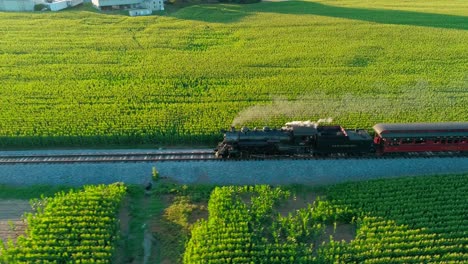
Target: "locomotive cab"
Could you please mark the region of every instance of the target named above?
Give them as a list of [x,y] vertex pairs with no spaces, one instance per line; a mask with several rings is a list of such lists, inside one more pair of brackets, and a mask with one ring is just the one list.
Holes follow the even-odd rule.
[[314,148],[317,153],[324,154],[342,153],[355,154],[366,154],[374,151],[374,144],[373,139],[366,130],[363,129],[347,130],[340,126],[323,126],[318,128],[319,133],[317,139],[315,143]]

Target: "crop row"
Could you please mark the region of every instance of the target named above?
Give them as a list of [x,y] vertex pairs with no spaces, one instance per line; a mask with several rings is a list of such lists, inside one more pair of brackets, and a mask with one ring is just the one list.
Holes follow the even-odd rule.
[[274,188],[264,185],[257,186],[230,186],[213,189],[208,205],[209,219],[197,222],[192,230],[192,235],[187,245],[184,257],[184,263],[300,263],[308,263],[317,259],[313,254],[314,242],[322,235],[327,222],[334,221],[334,216],[343,217],[342,213],[337,211],[328,203],[324,201],[318,201],[316,206],[310,206],[285,216],[280,215],[276,209],[292,196],[290,192],[279,188]]
[[118,228],[116,216],[117,211],[126,189],[124,185],[118,183],[110,185],[87,186],[81,191],[60,192],[53,197],[40,200],[34,200],[33,205],[37,213],[26,215],[27,228],[25,236],[20,236],[16,242],[10,241],[0,246],[0,262],[5,263],[111,263],[112,257],[115,250],[115,244],[118,237]]
[[468,175],[454,175],[452,176],[440,176],[396,179],[347,184],[331,187],[328,193],[328,197],[334,204],[346,207],[355,212],[358,226],[355,240],[350,243],[340,243],[332,244],[326,254],[330,254],[330,259],[350,262],[388,263],[390,258],[392,263],[425,262],[445,262],[466,263],[468,259],[466,252],[467,223],[466,218],[468,195]]
[[[291,192],[284,189],[265,186],[236,186],[217,188],[212,192],[209,202],[209,218],[196,223],[192,231],[192,236],[187,245],[183,263],[228,263],[232,262],[259,263],[397,263],[443,262],[466,263],[468,259],[466,248],[467,241],[466,202],[468,198],[468,175],[438,176],[394,179],[342,184],[329,187],[324,191],[327,201],[318,197],[312,204],[283,216],[284,212],[277,211],[286,200],[291,198]],[[354,237],[347,241],[337,241],[333,236],[342,237],[344,231],[337,231],[340,225],[356,227],[355,234],[347,234]]]

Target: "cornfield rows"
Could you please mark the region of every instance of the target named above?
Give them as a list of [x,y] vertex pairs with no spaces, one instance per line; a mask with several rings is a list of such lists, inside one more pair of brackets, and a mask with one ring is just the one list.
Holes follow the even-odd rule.
[[[183,263],[360,263],[466,263],[468,259],[468,222],[466,218],[468,211],[468,175],[444,176],[406,178],[342,184],[330,187],[326,192],[326,200],[318,199],[307,207],[290,213],[286,217],[279,214],[277,209],[291,193],[283,189],[264,186],[246,187],[222,187],[214,189],[209,202],[209,219],[198,222],[192,230],[192,237],[187,246]],[[338,227],[348,224],[356,226],[356,236],[350,241],[336,241],[333,237]],[[323,239],[326,230],[334,230],[328,239]]]
[[27,215],[27,227],[25,235],[19,237],[15,244],[11,240],[0,245],[0,263],[111,263],[115,248],[115,244],[118,238],[117,210],[126,188],[119,183],[107,186],[87,186],[81,191],[71,191],[67,193],[62,192],[58,193],[52,198],[45,198],[34,202],[35,213]]
[[337,243],[330,246],[331,260],[376,263],[406,263],[410,262],[457,263],[466,263],[468,259],[468,197],[468,175],[426,177],[416,178],[403,178],[396,180],[346,184],[331,188],[328,197],[333,203],[356,212],[356,221],[358,228],[356,240],[348,244]]
[[468,39],[468,5],[462,0],[448,2],[440,0],[397,1],[390,6],[386,0],[363,1],[318,1],[297,1],[243,5],[197,5],[185,8],[169,15],[131,18],[125,16],[72,10],[59,13],[0,13],[0,45],[0,146],[75,146],[155,144],[161,145],[213,143],[221,137],[219,130],[241,125],[278,127],[291,120],[313,120],[330,117],[337,123],[349,128],[361,127],[368,129],[378,122],[468,121],[467,105]]

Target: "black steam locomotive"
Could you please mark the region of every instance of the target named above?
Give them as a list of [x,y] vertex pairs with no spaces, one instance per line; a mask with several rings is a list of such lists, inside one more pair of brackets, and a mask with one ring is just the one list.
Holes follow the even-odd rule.
[[241,130],[236,130],[233,126],[230,131],[224,131],[224,140],[220,142],[215,150],[216,158],[246,158],[257,155],[316,155],[349,154],[357,155],[364,154],[376,154],[414,152],[468,152],[468,122],[424,123],[400,124],[378,124],[373,127],[376,135],[372,136],[364,129],[345,129],[339,126],[322,125],[318,123],[307,121],[295,121],[287,123],[280,129],[271,129],[267,127],[260,129],[255,128],[251,130],[244,126]]

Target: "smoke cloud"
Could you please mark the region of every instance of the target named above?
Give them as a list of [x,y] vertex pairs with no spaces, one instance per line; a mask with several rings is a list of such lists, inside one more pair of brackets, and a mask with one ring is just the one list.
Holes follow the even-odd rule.
[[[314,94],[306,94],[299,96],[294,100],[290,100],[280,97],[272,98],[272,102],[268,104],[251,106],[241,111],[234,119],[232,123],[233,126],[239,126],[253,122],[268,124],[272,119],[279,118],[287,118],[291,120],[296,120],[300,119],[307,120],[325,116],[329,116],[334,119],[352,113],[395,115],[403,111],[417,111],[421,112],[426,110],[428,103],[433,107],[445,105],[451,102],[446,102],[440,98],[431,94],[427,82],[419,82],[411,87],[402,87],[399,93],[389,93],[389,89],[383,86],[374,88],[373,94],[356,94],[348,93],[340,96],[327,94],[323,92],[318,92]],[[319,122],[324,121],[331,121],[329,120],[319,120]]]

